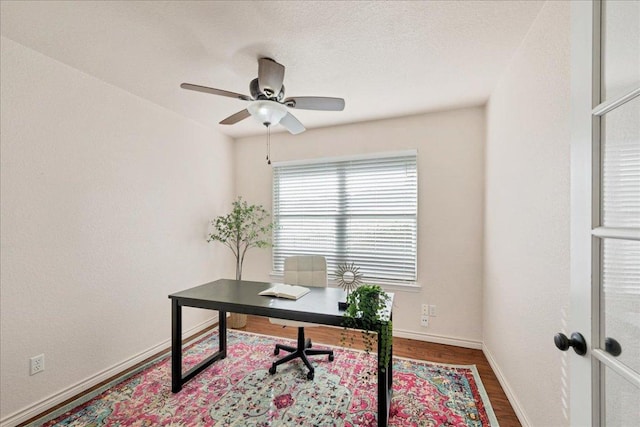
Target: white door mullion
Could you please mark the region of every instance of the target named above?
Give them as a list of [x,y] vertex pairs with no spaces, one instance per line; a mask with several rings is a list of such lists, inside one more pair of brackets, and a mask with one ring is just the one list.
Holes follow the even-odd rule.
[[620,97],[609,101],[604,102],[598,105],[591,111],[594,116],[602,116],[607,113],[621,106],[639,96],[640,96],[640,86],[631,90]]
[[592,352],[592,355],[601,362],[637,387],[640,388],[640,374],[615,358],[606,352],[595,348]]
[[640,240],[640,229],[636,228],[626,228],[604,227],[598,227],[592,230],[592,235],[601,238],[608,238],[630,240]]

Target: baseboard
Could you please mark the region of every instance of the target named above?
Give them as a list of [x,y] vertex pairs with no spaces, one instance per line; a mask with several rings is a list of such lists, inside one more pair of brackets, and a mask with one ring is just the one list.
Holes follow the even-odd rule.
[[492,354],[485,344],[482,345],[482,350],[496,376],[517,416],[518,419],[523,427],[528,427],[532,426],[520,404],[514,392],[505,378]]
[[[480,350],[482,347],[482,342],[471,340],[431,334],[428,334],[412,331],[396,328],[394,325],[393,332],[393,337],[404,338],[436,343]],[[344,328],[341,326],[322,325],[323,327],[339,329],[343,329]]]
[[[136,355],[109,368],[83,380],[44,399],[32,405],[7,416],[0,421],[0,427],[12,427],[24,422],[54,407],[104,381],[121,373],[152,356],[165,350],[168,352],[172,341],[168,339]],[[209,327],[217,323],[219,317],[216,315],[210,319],[195,326],[183,332],[182,337],[184,339],[188,338]]]
[[424,333],[400,329],[394,327],[393,332],[393,336],[396,337],[412,339],[416,340],[436,343],[461,347],[475,349],[482,349],[482,342],[460,338],[451,337]]

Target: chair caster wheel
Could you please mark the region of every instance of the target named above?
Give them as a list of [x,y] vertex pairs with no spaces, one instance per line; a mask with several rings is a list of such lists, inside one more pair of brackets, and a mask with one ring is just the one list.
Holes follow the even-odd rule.
[[274,355],[277,355],[275,356],[279,355],[280,350],[279,348],[275,348],[274,353]]
[[309,371],[307,375],[307,379],[312,380],[314,379],[314,373],[313,371]]
[[328,360],[330,361],[334,361],[334,356],[335,355],[331,354],[328,356]]
[[276,367],[277,366],[273,365],[269,368],[269,374],[274,375],[276,372]]

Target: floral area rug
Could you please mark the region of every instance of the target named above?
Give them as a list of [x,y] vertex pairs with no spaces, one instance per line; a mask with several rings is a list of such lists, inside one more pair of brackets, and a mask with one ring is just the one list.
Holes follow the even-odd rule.
[[[115,384],[111,384],[84,399],[84,403],[77,402],[50,415],[49,421],[32,424],[48,426],[252,426],[258,427],[303,426],[377,426],[377,392],[376,355],[335,347],[335,361],[329,362],[326,356],[312,356],[316,375],[313,381],[306,380],[307,370],[299,359],[279,366],[274,376],[267,371],[277,356],[272,355],[275,343],[289,340],[231,330],[228,334],[228,356],[216,362],[182,387],[182,391],[176,394],[171,393],[170,356],[166,356]],[[394,357],[393,390],[389,426],[498,426],[496,419],[474,365],[446,365]],[[218,346],[217,329],[184,350],[183,367],[184,372],[213,352]]]

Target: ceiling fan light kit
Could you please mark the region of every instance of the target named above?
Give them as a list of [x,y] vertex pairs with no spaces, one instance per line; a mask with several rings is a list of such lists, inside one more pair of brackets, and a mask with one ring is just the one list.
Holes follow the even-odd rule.
[[253,117],[262,124],[266,126],[270,126],[277,125],[288,113],[287,109],[284,105],[274,101],[264,100],[259,100],[255,101],[252,101],[247,108],[252,117]]

